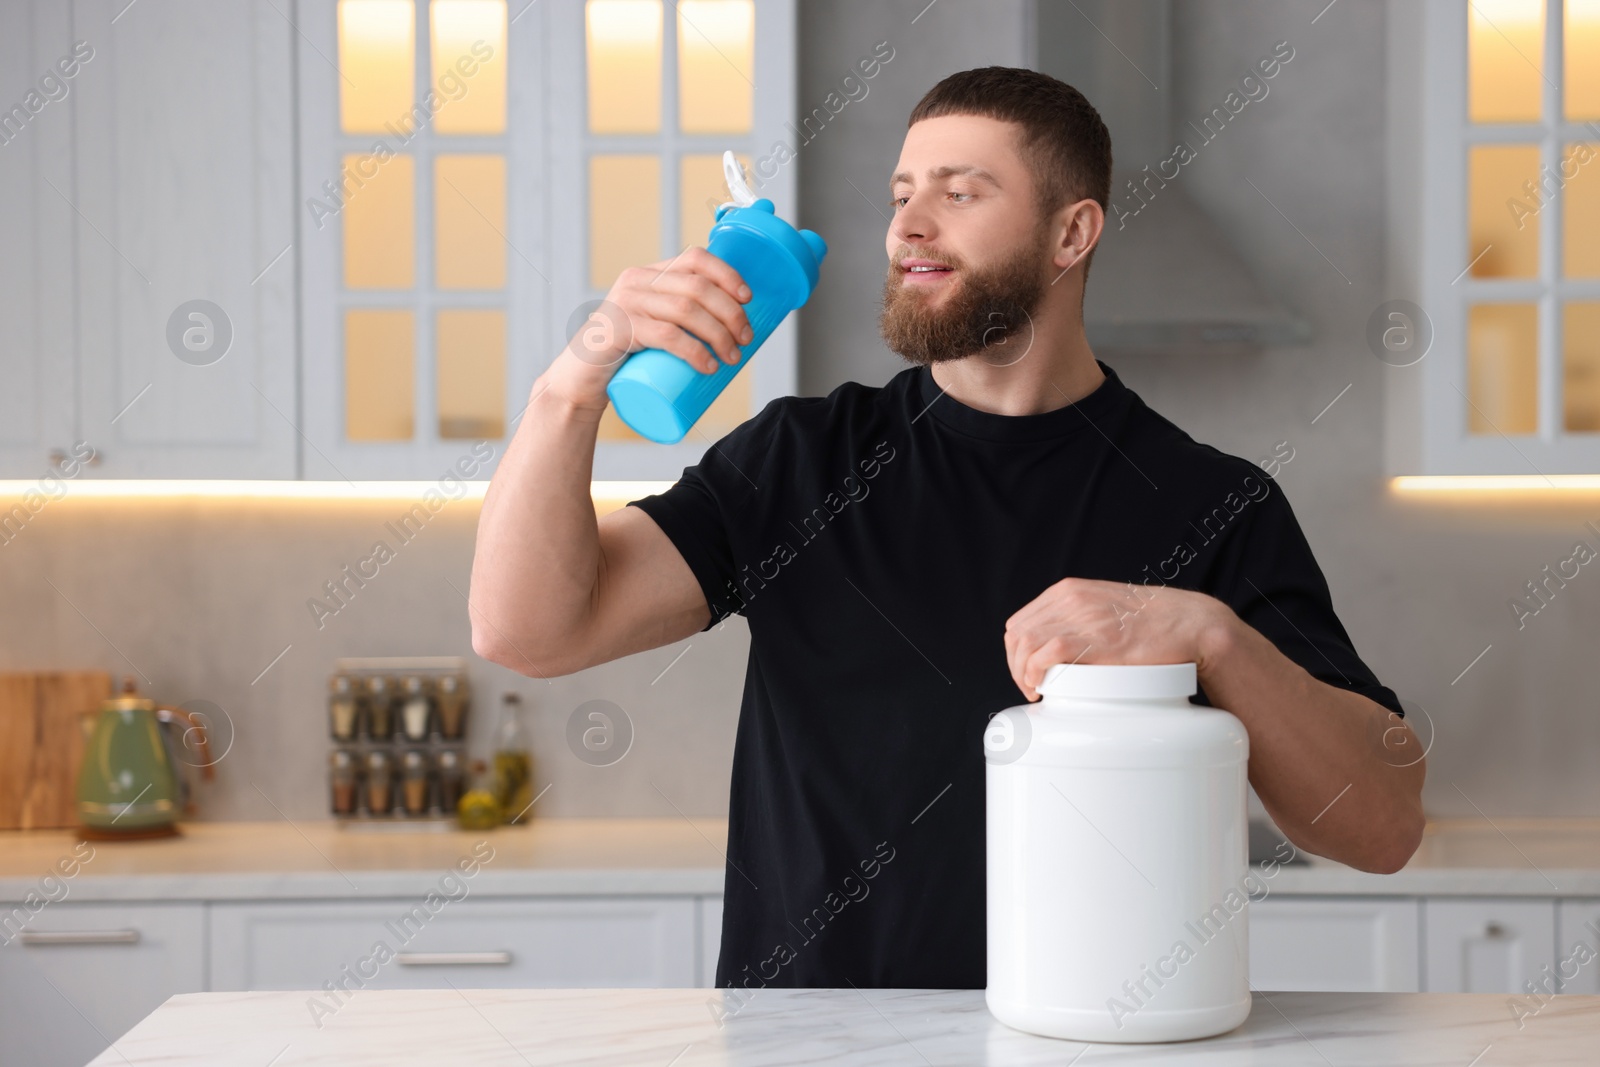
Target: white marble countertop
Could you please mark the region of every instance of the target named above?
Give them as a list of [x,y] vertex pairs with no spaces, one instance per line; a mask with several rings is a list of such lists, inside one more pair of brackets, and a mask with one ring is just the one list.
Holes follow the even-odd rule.
[[[93,855],[68,882],[74,901],[301,899],[359,899],[422,894],[483,839],[496,851],[480,873],[477,892],[490,896],[591,895],[721,895],[724,877],[725,819],[597,819],[535,819],[530,825],[489,831],[349,830],[331,821],[255,823],[187,823],[178,838],[139,842],[95,843]],[[1282,866],[1268,881],[1273,895],[1600,897],[1600,818],[1434,821],[1412,863],[1394,875],[1367,874],[1314,856],[1309,866]],[[75,848],[71,831],[0,832],[0,901],[19,902]]]
[[1594,1065],[1600,1033],[1600,996],[1558,996],[1519,1030],[1501,995],[1447,994],[1256,993],[1250,1018],[1232,1033],[1201,1041],[1158,1045],[1091,1045],[1041,1038],[1010,1029],[988,1015],[982,990],[763,989],[736,1003],[731,991],[671,989],[631,990],[450,990],[357,991],[335,1015],[312,1022],[305,991],[175,995],[93,1061],[92,1067],[205,1064],[209,1067],[291,1067],[320,1064],[354,1067],[470,1063],[478,1067],[538,1067],[544,1065],[687,1067],[825,1064],[831,1067],[906,1065],[1121,1064],[1310,1067],[1360,1063],[1396,1067],[1493,1067],[1498,1064]]

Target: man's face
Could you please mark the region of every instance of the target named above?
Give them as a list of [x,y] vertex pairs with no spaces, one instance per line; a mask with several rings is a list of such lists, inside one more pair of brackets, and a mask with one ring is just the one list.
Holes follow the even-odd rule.
[[1051,279],[1053,228],[1040,215],[1033,179],[1016,148],[1017,125],[979,116],[951,115],[920,121],[909,129],[890,186],[895,212],[885,240],[889,261],[879,327],[887,345],[911,363],[924,364],[979,354],[993,363],[1011,363],[1031,340],[1030,319]]

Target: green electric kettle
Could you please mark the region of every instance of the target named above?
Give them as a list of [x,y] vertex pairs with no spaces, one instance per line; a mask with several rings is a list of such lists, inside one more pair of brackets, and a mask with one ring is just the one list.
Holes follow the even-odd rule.
[[165,836],[176,832],[176,820],[185,813],[186,783],[180,772],[172,732],[181,727],[183,741],[193,743],[202,756],[202,774],[208,781],[214,777],[204,727],[182,709],[159,705],[137,693],[133,677],[124,681],[121,694],[104,701],[98,711],[85,712],[86,744],[76,786],[76,806],[87,836],[99,838]]

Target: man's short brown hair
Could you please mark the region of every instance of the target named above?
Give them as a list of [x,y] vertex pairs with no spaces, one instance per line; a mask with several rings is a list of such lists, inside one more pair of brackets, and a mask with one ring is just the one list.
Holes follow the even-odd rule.
[[[943,79],[923,96],[911,113],[907,128],[924,119],[950,115],[976,115],[1019,124],[1022,129],[1018,150],[1033,175],[1039,193],[1041,218],[1076,200],[1094,199],[1104,210],[1108,208],[1112,166],[1111,137],[1100,115],[1080,91],[1054,77],[1027,69],[992,66],[958,72]],[[1092,249],[1084,261],[1085,279],[1094,253]]]

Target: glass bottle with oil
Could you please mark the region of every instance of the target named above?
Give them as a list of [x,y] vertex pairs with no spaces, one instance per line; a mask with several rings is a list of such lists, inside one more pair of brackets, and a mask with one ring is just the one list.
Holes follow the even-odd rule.
[[488,830],[500,825],[502,821],[500,806],[496,798],[493,780],[484,761],[480,759],[472,762],[470,787],[461,794],[456,810],[459,825],[466,830]]
[[524,717],[521,696],[513,691],[502,695],[500,719],[496,730],[493,756],[495,795],[501,809],[503,821],[508,824],[521,824],[527,822],[533,797],[532,780],[531,735]]

